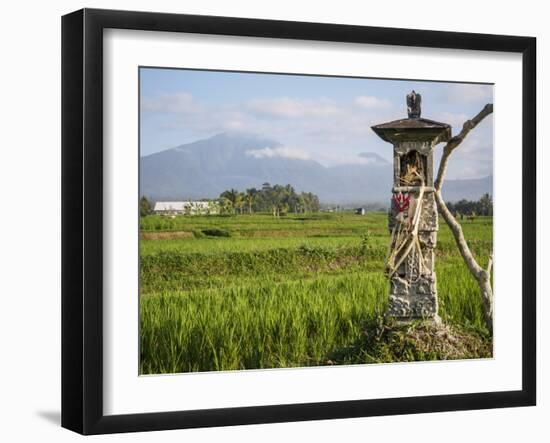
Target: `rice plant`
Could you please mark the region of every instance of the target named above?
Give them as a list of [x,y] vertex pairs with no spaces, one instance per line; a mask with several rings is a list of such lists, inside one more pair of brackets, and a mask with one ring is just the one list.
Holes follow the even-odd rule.
[[[431,349],[424,342],[426,335],[419,332],[401,336],[394,334],[385,342],[372,338],[385,329],[380,324],[387,303],[388,283],[383,271],[389,236],[386,226],[386,215],[380,212],[358,217],[350,213],[324,214],[275,218],[267,215],[211,216],[181,216],[173,219],[154,216],[144,217],[141,222],[142,238],[140,245],[140,370],[142,374],[269,368],[395,361],[438,358],[472,358],[491,355],[491,338],[484,327],[478,286],[466,268],[446,227],[441,224],[436,252],[440,314],[445,323],[452,326],[463,345],[459,350]],[[472,249],[485,263],[492,247],[492,218],[481,218],[464,224],[463,229]],[[203,234],[150,239],[142,236],[151,231],[201,233]]]

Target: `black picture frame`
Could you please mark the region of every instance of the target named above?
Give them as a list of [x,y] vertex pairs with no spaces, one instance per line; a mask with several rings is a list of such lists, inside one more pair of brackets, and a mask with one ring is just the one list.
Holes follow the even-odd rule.
[[[95,434],[310,420],[524,406],[536,404],[536,38],[526,37],[371,27],[207,16],[83,9],[64,16],[62,20],[62,426],[83,434]],[[122,415],[103,415],[103,302],[102,298],[103,236],[102,222],[103,130],[103,30],[108,28],[307,40],[508,52],[521,54],[523,70],[522,171],[523,198],[522,209],[522,390],[491,392],[298,404],[289,404]]]

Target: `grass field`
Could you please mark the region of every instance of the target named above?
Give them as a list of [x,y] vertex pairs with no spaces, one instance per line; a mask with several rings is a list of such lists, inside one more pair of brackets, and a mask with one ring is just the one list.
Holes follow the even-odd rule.
[[[436,253],[440,314],[445,323],[452,325],[455,338],[459,336],[460,352],[435,346],[420,325],[411,325],[403,333],[387,335],[390,328],[381,321],[387,303],[388,283],[383,271],[389,238],[386,213],[372,213],[362,216],[346,213],[321,213],[308,215],[288,215],[277,219],[269,215],[146,217],[141,218],[140,265],[140,372],[144,374],[400,361],[437,359],[486,357],[491,355],[491,339],[483,322],[479,288],[463,263],[449,230],[441,220]],[[486,264],[492,245],[492,218],[479,217],[474,221],[463,221],[463,229],[470,246],[482,265]]]

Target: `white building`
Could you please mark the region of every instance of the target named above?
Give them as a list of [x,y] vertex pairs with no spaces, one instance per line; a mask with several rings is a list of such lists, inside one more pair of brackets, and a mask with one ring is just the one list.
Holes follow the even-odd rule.
[[179,214],[186,215],[201,215],[218,214],[218,207],[216,202],[206,201],[180,201],[178,202],[156,202],[153,210],[156,214],[173,215]]

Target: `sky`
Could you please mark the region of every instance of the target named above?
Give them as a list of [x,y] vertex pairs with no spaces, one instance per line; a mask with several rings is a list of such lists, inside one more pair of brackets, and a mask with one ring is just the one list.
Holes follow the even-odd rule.
[[[369,160],[360,154],[371,151],[392,162],[392,146],[379,138],[371,129],[372,125],[407,117],[405,96],[413,89],[422,95],[422,117],[450,124],[454,135],[459,132],[464,122],[478,113],[485,104],[493,101],[493,85],[400,80],[213,71],[153,68],[140,68],[140,149],[143,156],[209,137],[224,132],[238,132],[251,133],[275,140],[282,145],[276,148],[267,146],[261,150],[267,155],[315,160],[324,165],[353,164]],[[484,177],[493,173],[493,115],[482,122],[453,154],[447,177],[451,179],[466,179]],[[441,145],[435,148],[436,166],[441,155]]]

